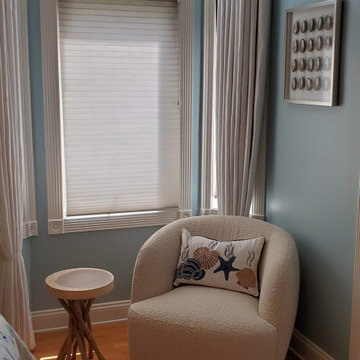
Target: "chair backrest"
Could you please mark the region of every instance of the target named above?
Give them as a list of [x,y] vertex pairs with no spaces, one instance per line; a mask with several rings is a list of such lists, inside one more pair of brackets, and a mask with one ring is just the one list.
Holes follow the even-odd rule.
[[284,255],[289,255],[287,247],[294,247],[294,243],[292,237],[285,231],[279,227],[263,221],[251,218],[238,216],[227,216],[212,215],[208,216],[200,216],[182,219],[166,226],[169,230],[174,227],[179,227],[188,229],[192,235],[199,235],[220,241],[224,241],[243,240],[256,237],[262,235],[266,238],[266,242],[260,264],[259,276],[261,283],[268,258],[268,252],[272,253],[271,248],[276,246],[278,262],[285,258],[282,255],[282,249],[284,249]]

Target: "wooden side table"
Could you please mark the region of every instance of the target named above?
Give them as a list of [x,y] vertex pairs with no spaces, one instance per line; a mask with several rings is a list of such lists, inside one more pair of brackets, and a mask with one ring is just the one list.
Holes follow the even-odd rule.
[[99,360],[105,360],[97,346],[92,334],[92,329],[90,317],[90,309],[96,297],[106,294],[112,290],[114,286],[114,278],[113,274],[105,270],[94,268],[76,268],[60,271],[52,274],[47,277],[45,281],[48,291],[58,299],[69,315],[68,334],[61,348],[57,360],[68,359],[76,359],[76,352],[79,347],[82,360],[93,359],[94,351]]

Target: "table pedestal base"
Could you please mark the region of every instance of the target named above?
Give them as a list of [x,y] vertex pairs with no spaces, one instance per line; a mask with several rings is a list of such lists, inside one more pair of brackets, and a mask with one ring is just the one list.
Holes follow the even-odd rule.
[[105,360],[104,356],[100,352],[92,335],[92,329],[90,317],[90,310],[94,299],[82,300],[68,300],[58,299],[61,304],[69,314],[68,334],[61,348],[57,360],[67,360],[76,359],[77,348],[79,349],[81,358],[83,360],[93,359],[94,355],[94,351],[99,360]]

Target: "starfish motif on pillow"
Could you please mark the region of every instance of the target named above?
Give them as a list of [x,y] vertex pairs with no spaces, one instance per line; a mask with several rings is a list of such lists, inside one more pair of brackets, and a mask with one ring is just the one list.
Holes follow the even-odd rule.
[[218,258],[220,262],[220,265],[212,272],[216,273],[220,271],[222,271],[224,272],[225,280],[227,280],[228,282],[229,277],[229,273],[232,271],[238,271],[239,269],[233,267],[232,265],[236,257],[234,256],[233,256],[228,260],[223,259],[221,256],[218,256]]

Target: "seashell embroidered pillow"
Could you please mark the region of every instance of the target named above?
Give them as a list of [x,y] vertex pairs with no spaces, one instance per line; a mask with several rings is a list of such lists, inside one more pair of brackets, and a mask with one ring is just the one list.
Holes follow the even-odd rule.
[[227,289],[246,293],[255,296],[259,296],[258,273],[257,269],[265,241],[263,236],[251,239],[222,242],[210,239],[200,236],[192,236],[188,230],[182,228],[182,239],[181,252],[175,277],[174,286],[178,286],[181,284],[194,284]]

